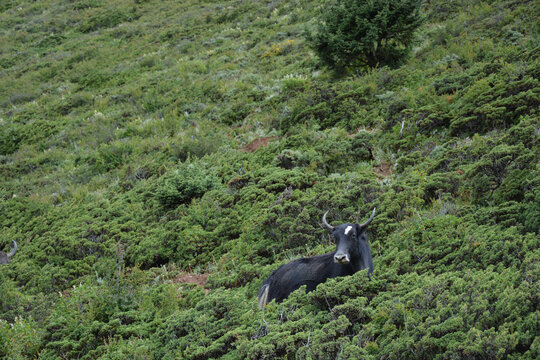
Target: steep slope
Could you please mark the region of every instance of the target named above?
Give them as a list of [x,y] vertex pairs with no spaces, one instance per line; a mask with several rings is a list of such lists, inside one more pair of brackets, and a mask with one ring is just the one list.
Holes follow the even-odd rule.
[[[0,354],[5,358],[166,359],[252,358],[535,359],[540,356],[539,302],[540,158],[539,134],[540,70],[536,1],[427,1],[422,8],[427,20],[418,33],[416,47],[405,65],[396,69],[378,68],[340,77],[323,67],[304,39],[304,29],[313,27],[325,1],[86,1],[48,1],[0,3],[0,220],[3,251],[16,239],[20,248],[10,264],[0,268]],[[265,276],[290,259],[332,251],[334,245],[319,221],[325,209],[331,209],[332,222],[360,222],[375,205],[378,210],[369,232],[376,271],[369,282],[363,272],[348,278],[331,280],[307,295],[300,289],[281,305],[270,304],[262,315],[254,297]],[[208,275],[205,288],[186,282],[186,272]]]

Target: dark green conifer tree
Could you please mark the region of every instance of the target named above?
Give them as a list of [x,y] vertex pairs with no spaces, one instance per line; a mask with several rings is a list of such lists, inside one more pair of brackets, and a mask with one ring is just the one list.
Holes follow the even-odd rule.
[[340,0],[325,10],[319,19],[318,32],[314,34],[309,33],[307,37],[313,48],[324,63],[338,70],[362,67],[375,67],[381,65],[397,66],[402,62],[409,51],[414,36],[414,32],[422,22],[420,11],[421,0]]

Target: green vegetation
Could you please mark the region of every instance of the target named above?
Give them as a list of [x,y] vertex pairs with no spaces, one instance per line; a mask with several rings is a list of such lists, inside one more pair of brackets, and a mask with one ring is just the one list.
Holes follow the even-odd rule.
[[400,65],[409,51],[415,32],[422,22],[420,11],[422,0],[345,0],[334,3],[324,10],[318,26],[318,32],[314,35],[309,35],[312,45],[322,60],[328,65],[339,69],[364,67],[389,66]]
[[[400,67],[380,66],[337,79],[312,50],[304,34],[317,30],[318,16],[334,2],[320,1],[101,1],[0,1],[0,251],[7,251],[14,239],[20,247],[10,264],[0,266],[0,358],[13,359],[240,359],[287,358],[310,359],[540,359],[540,165],[540,77],[537,1],[426,1],[419,9],[424,21],[414,34],[411,51]],[[281,304],[270,303],[263,314],[257,307],[256,294],[263,280],[280,265],[295,258],[332,251],[334,246],[320,220],[326,208],[332,223],[363,221],[374,206],[378,211],[368,231],[376,269],[368,282],[365,271],[350,277],[330,280],[307,295],[302,288]]]

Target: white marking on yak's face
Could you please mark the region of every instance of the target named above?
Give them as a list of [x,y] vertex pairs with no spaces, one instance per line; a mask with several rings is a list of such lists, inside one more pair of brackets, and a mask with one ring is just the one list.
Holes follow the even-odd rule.
[[352,226],[347,226],[347,227],[344,232],[346,236],[347,234],[348,236],[348,233],[352,230]]

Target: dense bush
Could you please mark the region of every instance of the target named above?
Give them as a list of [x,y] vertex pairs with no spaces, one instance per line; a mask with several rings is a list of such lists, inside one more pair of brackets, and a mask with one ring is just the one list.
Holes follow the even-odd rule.
[[416,30],[421,24],[420,6],[423,1],[415,0],[388,0],[380,1],[347,0],[339,1],[325,9],[320,19],[317,33],[313,35],[308,35],[308,39],[323,62],[330,66],[337,68],[361,67],[366,66],[372,67],[388,65],[394,66],[402,63],[410,48]]
[[135,6],[131,9],[123,10],[118,10],[113,8],[106,12],[94,14],[91,16],[79,26],[79,31],[86,33],[98,30],[99,29],[112,27],[120,24],[126,21],[130,21],[137,17],[136,10]]
[[188,202],[195,198],[201,197],[204,193],[218,185],[218,179],[208,173],[202,166],[202,164],[191,164],[187,165],[183,164],[179,168],[161,177],[156,189],[156,198],[163,207],[171,208]]

